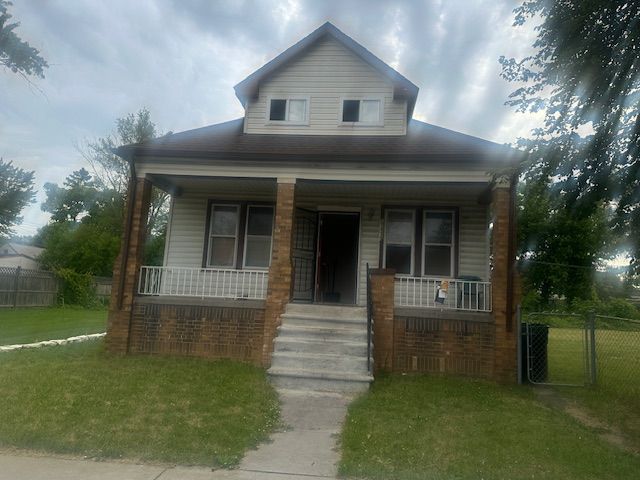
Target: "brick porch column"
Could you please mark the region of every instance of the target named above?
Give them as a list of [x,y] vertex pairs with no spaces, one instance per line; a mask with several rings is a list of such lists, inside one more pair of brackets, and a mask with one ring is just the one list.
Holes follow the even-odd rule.
[[515,326],[515,302],[514,293],[515,285],[513,267],[515,261],[513,248],[510,244],[512,232],[510,224],[512,222],[511,187],[509,181],[503,179],[495,182],[492,194],[493,225],[492,242],[493,261],[494,265],[491,277],[492,287],[492,307],[495,327],[494,375],[496,380],[506,383],[515,383],[517,379],[517,334]]
[[[128,349],[130,326],[134,298],[136,291],[138,273],[141,265],[145,239],[145,235],[152,185],[147,179],[139,178],[135,182],[130,182],[125,215],[125,228],[122,236],[120,253],[116,259],[113,274],[113,279],[109,310],[106,343],[108,351],[116,353],[127,353]],[[130,222],[128,239],[126,222]],[[123,266],[123,255],[125,262]]]
[[394,339],[394,305],[395,271],[391,269],[375,269],[371,271],[371,283],[372,309],[374,324],[373,338],[374,348],[373,352],[375,373],[380,371],[389,372],[393,371]]
[[280,317],[291,297],[293,268],[292,263],[292,242],[293,224],[295,213],[295,179],[278,179],[275,219],[271,264],[268,276],[268,287],[265,305],[265,312],[262,363],[266,368],[270,365],[273,348],[273,341],[280,321]]

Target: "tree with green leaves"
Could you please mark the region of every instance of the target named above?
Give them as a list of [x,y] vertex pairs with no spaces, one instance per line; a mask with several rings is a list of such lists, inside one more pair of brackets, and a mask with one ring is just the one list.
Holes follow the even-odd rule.
[[44,78],[44,70],[48,68],[48,64],[37,49],[31,46],[25,41],[20,38],[15,31],[21,25],[17,22],[11,22],[12,16],[7,9],[14,4],[6,0],[0,0],[0,64],[11,71],[20,75],[26,79],[30,76],[34,76]]
[[[140,143],[158,136],[156,126],[151,120],[149,109],[144,108],[136,113],[117,119],[115,132],[111,134],[93,141],[86,142],[82,145],[77,145],[76,148],[91,167],[97,188],[103,191],[112,191],[121,197],[124,205],[126,197],[130,174],[129,163],[112,152],[119,146],[134,143]],[[148,224],[148,236],[154,237],[162,236],[166,226],[168,211],[168,194],[154,187],[150,204]]]
[[[515,10],[515,26],[539,21],[533,54],[522,59],[500,57],[503,78],[521,84],[511,95],[507,103],[520,111],[543,111],[545,115],[544,125],[532,132],[531,138],[519,142],[529,153],[528,161],[522,167],[526,195],[541,187],[550,205],[549,225],[556,226],[555,237],[565,235],[570,249],[584,248],[581,236],[585,231],[578,228],[559,228],[565,221],[583,223],[606,221],[616,237],[616,242],[597,234],[593,242],[576,261],[578,266],[591,267],[599,256],[613,256],[619,252],[627,252],[633,257],[630,274],[640,274],[640,1],[623,2],[570,0],[551,2],[544,0],[528,0]],[[534,256],[548,251],[549,245],[543,242],[525,245]],[[524,204],[526,209],[538,207]]]
[[[124,209],[130,172],[127,162],[113,154],[113,150],[119,145],[144,141],[155,136],[155,125],[151,122],[149,112],[144,109],[139,112],[117,120],[116,133],[87,144],[79,149],[93,170],[93,175],[83,168],[74,172],[67,177],[61,186],[49,183],[45,185],[46,199],[42,205],[42,210],[52,213],[52,222],[40,230],[35,241],[46,249],[40,258],[43,265],[53,270],[103,276],[110,276],[119,250],[124,221]],[[147,233],[147,247],[145,251],[145,264],[158,264],[162,262],[168,210],[166,193],[153,189]]]
[[554,202],[548,185],[541,182],[522,183],[518,196],[519,252],[522,270],[525,275],[525,290],[538,292],[542,305],[548,305],[553,295],[557,295],[567,299],[571,303],[574,299],[592,298],[595,271],[594,266],[599,263],[603,246],[609,238],[609,230],[607,224],[607,210],[603,205],[590,215],[585,217],[576,216],[566,209]]
[[24,207],[33,202],[35,194],[33,187],[35,171],[26,171],[13,165],[11,161],[7,162],[0,158],[0,240],[6,239],[10,235],[13,226],[21,221],[20,213]]
[[71,222],[76,222],[79,216],[87,213],[97,200],[99,193],[91,176],[86,169],[82,168],[74,172],[64,181],[63,188],[53,183],[45,183],[44,188],[47,196],[45,202],[41,205],[41,209],[52,214],[52,220],[58,222],[70,221]]

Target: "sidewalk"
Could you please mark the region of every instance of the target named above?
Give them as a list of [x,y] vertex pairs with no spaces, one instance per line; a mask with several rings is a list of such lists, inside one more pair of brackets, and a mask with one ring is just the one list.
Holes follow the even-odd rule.
[[281,393],[283,423],[289,427],[284,431],[273,434],[270,443],[262,444],[257,450],[249,451],[237,470],[219,470],[203,467],[171,467],[130,464],[118,462],[58,458],[53,457],[0,453],[0,480],[98,480],[252,480],[294,480],[331,479],[336,477],[339,454],[336,448],[336,443],[346,412],[349,399],[338,395],[312,395],[286,391]]

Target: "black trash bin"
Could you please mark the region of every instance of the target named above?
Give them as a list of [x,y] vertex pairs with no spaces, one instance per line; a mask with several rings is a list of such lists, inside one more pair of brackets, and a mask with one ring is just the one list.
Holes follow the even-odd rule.
[[[463,283],[462,287],[458,288],[457,297],[457,308],[461,309],[482,310],[485,308],[484,301],[484,295],[479,295],[478,287],[476,283]],[[465,282],[481,282],[482,278],[475,276],[460,276],[455,279]]]
[[[547,381],[548,373],[548,334],[549,328],[547,324],[533,323],[522,323],[521,328],[521,360],[522,364],[521,368],[523,381],[538,383],[543,383]],[[528,330],[529,341],[527,344],[527,331]],[[526,361],[529,356],[529,362]]]

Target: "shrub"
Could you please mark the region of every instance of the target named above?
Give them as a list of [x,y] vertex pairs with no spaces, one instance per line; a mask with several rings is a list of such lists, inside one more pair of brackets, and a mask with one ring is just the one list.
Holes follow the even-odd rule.
[[61,287],[59,291],[59,300],[65,304],[79,305],[85,307],[94,307],[98,304],[95,292],[95,288],[92,276],[86,273],[82,274],[67,268],[60,268],[55,271],[56,275],[60,279]]

